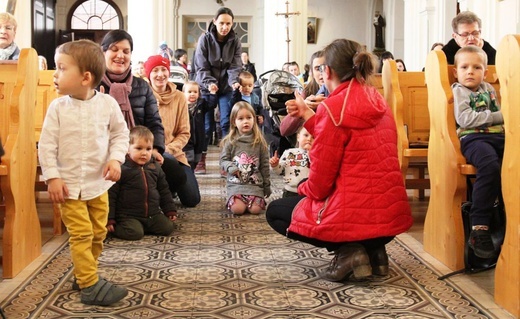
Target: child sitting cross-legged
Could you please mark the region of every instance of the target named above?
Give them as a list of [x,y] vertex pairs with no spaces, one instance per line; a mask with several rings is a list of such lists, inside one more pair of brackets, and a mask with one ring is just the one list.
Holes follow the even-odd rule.
[[283,197],[298,196],[297,190],[298,184],[304,179],[308,177],[310,168],[310,159],[308,151],[310,150],[313,142],[313,137],[302,125],[297,132],[297,147],[288,149],[284,151],[281,157],[278,157],[276,150],[269,162],[274,172],[280,175],[283,175],[284,186]]
[[110,205],[107,229],[116,237],[127,240],[139,240],[146,234],[166,236],[173,232],[173,222],[176,218],[176,209],[165,175],[160,166],[152,157],[154,135],[150,130],[143,126],[136,126],[130,130],[130,145],[126,159],[121,169],[121,179],[109,189],[109,201]]

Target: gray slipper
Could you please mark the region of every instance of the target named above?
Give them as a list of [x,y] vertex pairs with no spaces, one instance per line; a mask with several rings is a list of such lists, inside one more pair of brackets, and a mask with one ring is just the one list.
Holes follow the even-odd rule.
[[117,302],[123,299],[128,294],[128,290],[124,287],[112,284],[101,277],[98,282],[94,285],[90,287],[81,290],[81,302],[88,305],[92,305],[107,306]]
[[[77,280],[75,276],[73,278],[72,289],[76,291],[80,291],[81,289],[78,283],[77,284]],[[103,277],[99,276],[100,279]]]

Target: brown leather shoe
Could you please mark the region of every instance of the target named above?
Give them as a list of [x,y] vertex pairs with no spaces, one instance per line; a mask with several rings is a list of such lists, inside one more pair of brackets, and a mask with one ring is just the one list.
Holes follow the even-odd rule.
[[326,269],[322,271],[321,276],[324,279],[331,281],[341,281],[347,278],[352,273],[356,279],[362,279],[371,276],[372,272],[370,261],[364,246],[357,244],[343,244],[335,253],[335,255],[330,264]]
[[373,250],[368,251],[369,257],[373,275],[383,276],[387,276],[389,272],[389,265],[388,256],[386,252],[385,246],[384,245],[380,247]]

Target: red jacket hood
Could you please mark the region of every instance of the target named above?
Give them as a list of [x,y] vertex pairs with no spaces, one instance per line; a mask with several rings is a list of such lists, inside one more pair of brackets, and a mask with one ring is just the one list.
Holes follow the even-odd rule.
[[[374,94],[375,88],[371,86],[360,84],[357,80],[353,79],[351,81],[345,82],[338,86],[321,105],[327,111],[335,126],[353,129],[366,129],[376,126],[384,115],[387,108],[385,101],[380,94]],[[331,109],[327,104],[334,105],[342,104],[342,108]]]

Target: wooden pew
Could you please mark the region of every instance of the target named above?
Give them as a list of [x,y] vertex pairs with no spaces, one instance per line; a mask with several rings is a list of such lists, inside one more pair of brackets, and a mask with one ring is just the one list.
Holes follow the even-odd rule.
[[497,50],[496,69],[501,85],[501,107],[504,118],[505,134],[505,149],[502,167],[502,192],[504,200],[507,221],[505,238],[495,271],[495,301],[516,317],[520,318],[520,219],[519,215],[520,205],[520,107],[520,35],[508,35],[502,39]]
[[[398,137],[398,154],[402,175],[408,189],[417,189],[416,196],[420,198],[424,198],[424,189],[429,189],[429,180],[425,178],[425,170],[427,167],[427,148],[429,137],[429,118],[427,106],[427,91],[423,72],[398,72],[395,60],[386,60],[383,65],[382,82],[384,90],[384,96],[392,110],[396,122]],[[410,170],[412,171],[413,179],[408,179],[407,177]]]
[[40,70],[38,74],[37,98],[35,114],[35,127],[36,141],[39,141],[39,139],[41,132],[43,121],[49,105],[51,102],[53,100],[59,96],[54,85],[54,77],[53,79],[54,70]]
[[[43,123],[50,102],[59,96],[54,85],[54,80],[53,78],[54,70],[40,70],[39,73],[37,91],[37,99],[35,113],[35,137],[38,142],[40,136]],[[61,219],[61,212],[59,204],[53,204],[53,235],[61,235],[66,231]],[[38,163],[35,187],[36,192],[47,192],[47,186],[44,181],[40,179],[41,173],[41,169]]]
[[38,78],[38,60],[36,51],[31,48],[21,50],[19,61],[0,61],[0,133],[6,153],[1,159],[0,182],[1,191],[4,197],[5,211],[3,238],[3,254],[2,258],[4,278],[12,278],[41,254],[41,231],[35,203],[35,194],[32,187],[27,187],[27,182],[35,180],[36,170],[36,146],[34,130],[34,110],[36,102],[36,89]]
[[372,78],[372,80],[370,84],[374,86],[378,91],[382,95],[384,95],[384,91],[382,79],[382,74],[380,73],[376,73]]
[[[428,90],[428,104],[430,119],[430,136],[428,148],[428,169],[430,180],[430,196],[428,209],[424,225],[424,250],[454,271],[464,268],[464,235],[461,208],[462,202],[466,200],[467,190],[467,177],[476,174],[476,168],[467,163],[460,149],[460,142],[456,132],[456,123],[454,115],[453,96],[451,88],[454,78],[452,70],[454,65],[448,65],[444,53],[440,51],[431,51],[427,57],[425,73]],[[488,66],[488,73],[485,80],[494,86],[498,96],[499,90],[498,81],[494,66]]]

